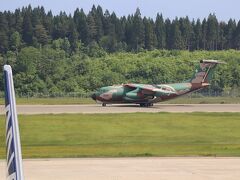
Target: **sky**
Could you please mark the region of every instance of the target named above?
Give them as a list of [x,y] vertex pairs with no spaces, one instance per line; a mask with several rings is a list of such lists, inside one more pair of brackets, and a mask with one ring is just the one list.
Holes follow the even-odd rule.
[[59,14],[60,11],[64,11],[69,14],[73,14],[74,10],[77,8],[83,8],[86,14],[91,8],[93,4],[102,6],[104,12],[107,8],[111,12],[115,12],[117,16],[121,16],[130,14],[134,13],[137,7],[139,7],[142,15],[148,17],[155,18],[157,13],[162,13],[165,18],[173,19],[177,16],[178,17],[183,17],[187,16],[191,19],[195,19],[199,18],[202,19],[206,17],[211,13],[215,13],[218,19],[222,21],[227,21],[231,18],[238,20],[240,20],[240,14],[239,10],[240,4],[240,0],[0,0],[0,11],[8,10],[13,11],[17,8],[30,5],[33,7],[44,6],[45,10],[52,10],[54,15]]

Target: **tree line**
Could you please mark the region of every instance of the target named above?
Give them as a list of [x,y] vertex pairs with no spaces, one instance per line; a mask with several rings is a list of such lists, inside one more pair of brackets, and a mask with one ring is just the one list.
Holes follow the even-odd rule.
[[29,46],[39,48],[49,44],[59,45],[61,43],[68,48],[70,52],[75,52],[79,50],[79,46],[83,46],[87,47],[96,45],[108,52],[129,51],[138,52],[142,50],[164,49],[173,50],[217,50],[240,49],[240,23],[230,18],[228,22],[219,21],[214,14],[210,14],[208,18],[191,20],[187,17],[182,17],[171,20],[158,13],[155,19],[146,17],[142,17],[138,7],[135,13],[127,16],[117,17],[114,12],[111,13],[107,10],[103,12],[102,6],[93,6],[91,10],[87,13],[77,8],[72,15],[61,12],[57,15],[53,15],[51,11],[46,12],[44,7],[40,7],[32,8],[30,5],[21,9],[17,9],[13,12],[8,11],[0,12],[0,53],[5,54],[9,51],[17,52],[22,48]]
[[[39,95],[44,96],[48,95],[57,96],[60,94],[67,94],[71,92],[75,92],[84,94],[88,94],[103,86],[107,86],[115,84],[130,83],[139,83],[154,84],[182,82],[191,78],[195,72],[196,65],[199,65],[199,60],[204,59],[219,59],[228,63],[225,65],[219,65],[215,71],[211,82],[211,86],[204,91],[222,93],[226,95],[232,95],[239,96],[240,78],[240,51],[234,50],[212,51],[194,51],[194,52],[179,50],[163,50],[143,51],[138,53],[124,52],[108,53],[96,46],[92,46],[91,48],[81,47],[80,51],[70,54],[64,46],[55,46],[45,46],[41,48],[29,47],[22,48],[17,54],[12,51],[8,51],[5,57],[13,69],[15,89],[18,96],[25,95],[32,96]],[[3,76],[0,76],[0,92],[4,91],[3,87]],[[4,57],[0,55],[0,67],[4,64]]]

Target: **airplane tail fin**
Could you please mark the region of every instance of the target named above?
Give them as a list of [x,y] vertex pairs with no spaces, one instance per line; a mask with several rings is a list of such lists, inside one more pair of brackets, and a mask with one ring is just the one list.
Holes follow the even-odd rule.
[[189,82],[194,83],[199,83],[203,84],[204,83],[208,84],[210,81],[212,77],[213,72],[217,65],[218,64],[225,64],[225,62],[223,62],[215,60],[202,60],[201,59],[200,64],[194,73],[193,77],[191,78]]
[[7,180],[24,180],[23,174],[22,161],[22,157],[20,139],[18,121],[16,109],[15,93],[14,88],[13,81],[12,70],[10,65],[4,65],[4,70],[5,92],[5,98],[6,120],[6,143],[7,165]]

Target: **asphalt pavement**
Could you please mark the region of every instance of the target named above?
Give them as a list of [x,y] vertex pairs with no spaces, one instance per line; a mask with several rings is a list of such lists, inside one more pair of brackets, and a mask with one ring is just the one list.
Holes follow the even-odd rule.
[[[207,158],[203,157],[191,157],[161,158],[155,157],[157,158],[90,158],[68,159],[42,159],[24,160],[23,162],[25,178],[27,180],[240,180],[240,158],[217,158],[211,157]],[[5,162],[0,160],[0,179],[5,180]]]
[[[240,104],[156,104],[152,107],[140,107],[137,105],[128,104],[126,105],[120,105],[116,104],[112,105],[108,105],[105,107],[103,107],[99,104],[93,104],[91,105],[18,105],[17,110],[18,114],[50,114],[73,113],[84,113],[88,114],[101,113],[123,113],[146,112],[176,112],[180,113],[191,112],[240,112]],[[4,114],[4,107],[2,104],[0,107],[0,114]]]

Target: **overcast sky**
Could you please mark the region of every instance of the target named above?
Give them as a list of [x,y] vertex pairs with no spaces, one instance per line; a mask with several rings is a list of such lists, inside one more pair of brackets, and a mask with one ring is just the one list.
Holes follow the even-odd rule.
[[142,16],[145,16],[154,18],[158,12],[163,14],[164,17],[172,19],[177,16],[179,17],[188,16],[195,19],[198,18],[202,19],[207,16],[211,13],[215,13],[219,20],[227,21],[231,18],[238,20],[240,19],[240,0],[30,0],[0,0],[0,11],[8,10],[13,11],[17,8],[21,8],[22,6],[26,6],[30,4],[34,7],[39,6],[37,5],[43,6],[47,10],[52,10],[53,14],[57,14],[62,11],[73,14],[74,10],[78,7],[79,8],[83,8],[85,12],[88,12],[91,8],[93,4],[102,6],[103,10],[107,9],[111,12],[113,11],[119,16],[127,15],[134,13],[137,7],[139,7],[141,11]]

